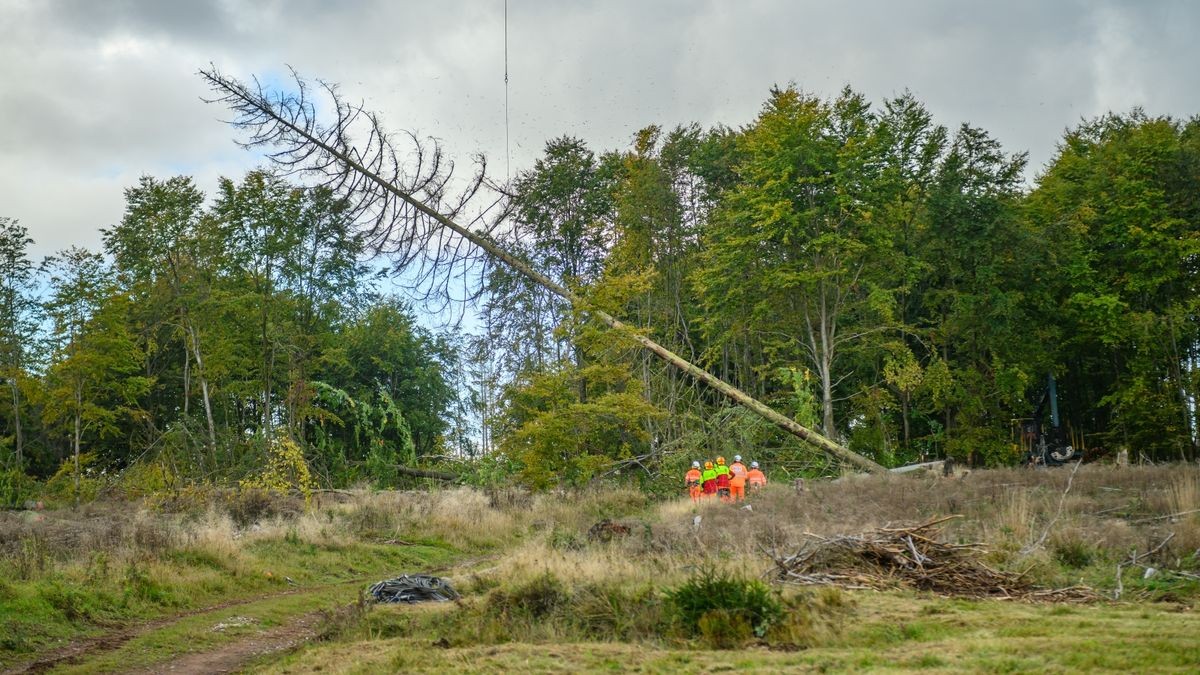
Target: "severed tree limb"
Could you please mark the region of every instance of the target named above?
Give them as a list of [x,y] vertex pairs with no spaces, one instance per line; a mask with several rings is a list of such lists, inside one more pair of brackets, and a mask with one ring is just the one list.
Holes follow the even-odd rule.
[[1166,520],[1182,516],[1196,513],[1200,513],[1200,509],[1193,509],[1159,516],[1143,518],[1129,521],[1130,524],[1142,524],[1162,520]]
[[[1123,591],[1122,574],[1127,567],[1135,567],[1149,568],[1140,562],[1144,558],[1148,558],[1162,549],[1174,538],[1175,533],[1171,532],[1156,546],[1145,553],[1139,555],[1135,548],[1127,559],[1117,564],[1116,571],[1116,587],[1114,591],[1114,600],[1120,600]],[[1161,570],[1162,572],[1192,579],[1200,579],[1199,575],[1173,570]]]
[[[569,302],[572,306],[637,342],[640,346],[697,380],[704,383],[783,430],[811,444],[827,454],[870,472],[885,472],[883,466],[786,417],[732,385],[693,364],[600,309],[593,306],[571,290],[532,268],[527,262],[500,247],[488,234],[470,230],[416,196],[418,189],[437,205],[443,203],[447,179],[433,173],[422,177],[419,166],[414,189],[403,189],[397,182],[401,173],[395,151],[375,116],[338,99],[332,85],[323,85],[335,104],[336,123],[328,128],[317,125],[315,106],[305,98],[307,87],[298,77],[298,95],[275,94],[273,98],[259,86],[254,89],[211,68],[200,73],[218,97],[210,102],[224,103],[241,116],[233,124],[252,133],[246,145],[279,148],[268,155],[276,163],[298,172],[313,172],[323,176],[374,220],[377,232],[381,223],[386,234],[397,221],[411,228],[409,245],[429,246],[431,233],[440,226],[484,251],[488,255]],[[365,117],[371,130],[363,153],[349,141],[349,125]],[[457,246],[437,239],[439,257],[449,248],[457,255]],[[451,206],[451,215],[459,213],[467,200],[463,198]],[[469,190],[472,195],[482,182],[479,178]],[[385,173],[398,178],[389,180]]]
[[1035,541],[1031,543],[1021,550],[1020,554],[1025,557],[1044,544],[1053,527],[1061,517],[1066,499],[1071,489],[1075,475],[1082,463],[1082,459],[1080,459],[1073,468],[1070,474],[1065,488],[1060,498],[1056,512],[1054,516],[1047,524],[1040,537]]

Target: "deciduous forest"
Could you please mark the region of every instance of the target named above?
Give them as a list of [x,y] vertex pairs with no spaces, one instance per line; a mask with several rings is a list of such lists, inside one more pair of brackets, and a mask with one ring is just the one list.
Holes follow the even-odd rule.
[[[948,129],[910,93],[876,103],[848,88],[828,99],[790,87],[772,89],[755,119],[741,127],[644,127],[624,149],[591,148],[579,138],[558,137],[504,188],[511,215],[494,237],[546,275],[779,411],[887,467],[944,456],[982,467],[1017,463],[1016,421],[1028,417],[1048,373],[1056,376],[1063,417],[1076,447],[1156,461],[1196,460],[1200,340],[1200,119],[1177,120],[1137,110],[1086,120],[1064,133],[1052,161],[1031,173],[1024,154],[969,123]],[[480,276],[478,302],[448,320],[404,290],[407,271],[375,255],[334,193],[259,169],[203,193],[189,176],[146,177],[126,189],[124,217],[103,227],[103,250],[69,249],[38,261],[29,252],[39,224],[0,218],[0,426],[4,500],[18,504],[39,486],[68,501],[112,487],[150,491],[202,483],[334,488],[363,483],[395,487],[415,466],[447,471],[477,484],[516,483],[539,489],[611,479],[671,490],[694,457],[741,452],[797,476],[837,473],[828,459],[595,324],[548,291],[499,266]]]

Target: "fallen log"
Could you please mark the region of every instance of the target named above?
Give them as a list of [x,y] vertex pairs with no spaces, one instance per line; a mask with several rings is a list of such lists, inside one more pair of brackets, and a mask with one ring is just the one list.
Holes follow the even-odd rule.
[[413,477],[423,478],[427,478],[445,481],[456,481],[460,478],[457,475],[447,472],[412,468],[396,464],[393,468],[400,474]]
[[[425,469],[419,469],[397,464],[388,466],[402,475],[419,478],[427,478],[450,482],[456,481],[460,478],[457,474],[441,471]],[[352,465],[361,466],[366,462],[357,461],[348,463]]]

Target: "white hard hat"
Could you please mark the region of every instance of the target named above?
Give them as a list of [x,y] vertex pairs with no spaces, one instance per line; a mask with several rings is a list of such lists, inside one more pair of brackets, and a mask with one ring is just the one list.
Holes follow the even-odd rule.
[[759,466],[758,462],[756,461],[752,462],[751,463],[751,467],[754,468],[758,468]]
[[735,461],[740,462],[742,459],[743,458],[739,455],[735,455],[734,458]]
[[692,467],[695,468],[699,468],[700,466],[700,462],[698,461],[693,461],[692,463]]

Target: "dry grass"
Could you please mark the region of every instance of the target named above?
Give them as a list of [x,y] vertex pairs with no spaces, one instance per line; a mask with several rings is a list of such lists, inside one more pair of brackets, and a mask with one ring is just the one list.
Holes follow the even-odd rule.
[[939,515],[963,515],[947,527],[944,536],[953,543],[980,542],[991,551],[988,563],[1024,573],[1044,584],[1074,585],[1087,576],[1087,583],[1112,584],[1114,564],[1134,550],[1148,551],[1173,532],[1173,539],[1155,555],[1155,563],[1183,569],[1200,568],[1200,513],[1170,519],[1161,517],[1195,508],[1200,500],[1200,469],[1180,465],[1159,467],[1080,466],[1064,499],[1071,467],[1054,470],[1001,470],[976,472],[962,479],[887,475],[861,476],[811,485],[803,494],[777,484],[751,496],[749,510],[711,501],[695,505],[685,498],[660,503],[622,521],[631,526],[632,535],[609,544],[588,543],[585,531],[595,521],[580,517],[578,503],[558,517],[548,517],[564,508],[549,497],[537,499],[530,535],[493,565],[494,580],[521,579],[548,572],[565,579],[599,581],[654,578],[672,584],[703,564],[757,575],[770,567],[763,550],[786,550],[804,541],[809,533],[824,536],[855,534],[891,525],[920,522]]
[[[264,571],[276,569],[278,553],[291,556],[293,577],[319,559],[329,574],[344,574],[364,548],[394,556],[406,566],[431,558],[403,558],[403,551],[447,551],[487,557],[474,565],[448,572],[469,603],[484,605],[493,594],[548,578],[560,580],[567,595],[582,602],[596,596],[592,613],[615,624],[636,619],[614,610],[625,598],[611,589],[649,592],[676,587],[702,570],[757,577],[774,566],[765,551],[793,549],[811,533],[822,536],[851,535],[951,514],[961,514],[941,534],[950,543],[980,542],[992,552],[986,563],[1047,585],[1113,587],[1115,565],[1135,550],[1145,552],[1172,538],[1145,562],[1161,569],[1200,570],[1200,514],[1174,515],[1200,508],[1200,468],[1177,465],[1157,467],[1080,466],[1064,499],[1071,469],[978,471],[960,479],[888,475],[852,477],[810,484],[804,493],[779,484],[750,495],[747,509],[712,501],[694,505],[686,497],[657,503],[631,488],[535,495],[516,490],[484,492],[464,488],[399,492],[351,491],[321,494],[311,503],[250,493],[195,494],[172,500],[96,503],[78,509],[35,513],[0,512],[0,576],[26,597],[63,588],[109,588],[114,593],[169,593],[143,606],[176,607],[194,589],[212,598],[279,587],[282,581],[264,582]],[[1140,569],[1129,568],[1123,597],[1194,598],[1197,592],[1161,575],[1143,583]],[[604,543],[588,537],[592,526],[607,518],[623,525],[629,533]]]
[[1190,472],[1175,477],[1170,490],[1170,507],[1172,513],[1180,513],[1193,512],[1200,508],[1200,476]]
[[[1004,557],[1039,559],[1029,548],[1051,549],[1052,554],[1074,548],[1075,563],[1090,549],[1114,552],[1149,549],[1172,531],[1175,537],[1161,553],[1163,559],[1184,559],[1200,547],[1200,513],[1171,519],[1159,517],[1200,508],[1200,472],[1193,466],[1162,467],[1081,466],[1066,500],[1062,498],[1070,470],[1001,470],[976,472],[962,479],[901,476],[857,476],[811,485],[803,494],[777,484],[751,496],[749,510],[710,501],[695,506],[686,498],[653,504],[637,491],[623,489],[532,496],[515,490],[489,493],[463,488],[418,492],[356,492],[325,496],[306,510],[286,500],[281,504],[244,497],[218,496],[191,509],[175,512],[127,503],[88,505],[77,511],[0,514],[0,557],[22,577],[103,555],[116,564],[179,549],[200,552],[235,566],[247,543],[285,538],[328,547],[356,541],[399,543],[441,542],[462,550],[507,549],[494,565],[496,574],[524,578],[549,571],[563,577],[595,580],[656,575],[675,579],[697,564],[714,562],[751,571],[767,569],[762,550],[796,545],[810,532],[822,536],[859,533],[893,524],[918,522],[937,515],[962,514],[945,535],[958,541],[981,541]],[[629,524],[631,535],[603,545],[588,540],[588,528],[605,517]],[[1046,532],[1045,546],[1030,547]]]

